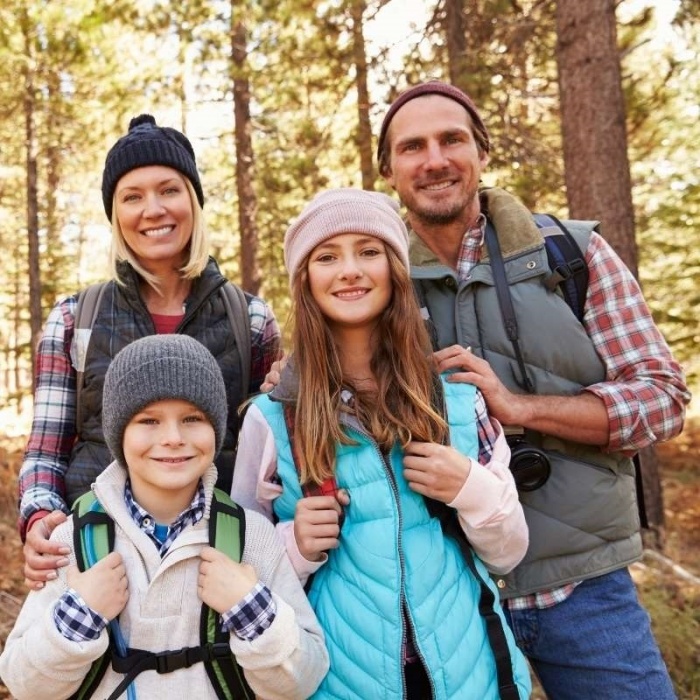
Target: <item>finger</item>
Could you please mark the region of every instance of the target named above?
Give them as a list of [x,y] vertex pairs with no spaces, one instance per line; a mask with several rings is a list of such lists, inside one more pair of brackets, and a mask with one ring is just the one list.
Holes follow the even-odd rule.
[[336,497],[337,501],[342,507],[346,507],[350,505],[350,495],[347,489],[342,488],[337,490]]
[[50,534],[57,526],[66,521],[67,516],[64,512],[59,510],[55,510],[48,514],[46,517],[42,518],[41,522],[44,526],[48,528]]
[[419,457],[428,457],[434,455],[440,446],[435,443],[418,441],[413,440],[408,443],[404,451],[404,455],[411,455]]
[[41,555],[54,555],[56,556],[68,554],[71,550],[66,544],[48,539],[49,534],[43,525],[43,520],[36,524],[27,535],[24,550],[26,558],[31,553],[35,553]]
[[297,511],[302,510],[309,512],[322,512],[332,510],[340,514],[341,506],[335,496],[310,496],[300,499],[297,503]]
[[222,553],[210,546],[207,546],[202,549],[200,553],[200,557],[203,562],[212,562],[221,557]]

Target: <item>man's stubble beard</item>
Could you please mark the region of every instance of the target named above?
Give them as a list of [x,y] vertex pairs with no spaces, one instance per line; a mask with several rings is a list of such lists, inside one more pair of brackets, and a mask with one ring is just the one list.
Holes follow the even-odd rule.
[[469,209],[471,204],[478,195],[478,187],[473,187],[467,192],[466,196],[453,203],[446,203],[442,208],[439,204],[432,207],[423,207],[417,204],[415,198],[412,207],[409,202],[404,202],[411,215],[421,222],[429,226],[444,225],[452,224],[465,216],[465,212]]

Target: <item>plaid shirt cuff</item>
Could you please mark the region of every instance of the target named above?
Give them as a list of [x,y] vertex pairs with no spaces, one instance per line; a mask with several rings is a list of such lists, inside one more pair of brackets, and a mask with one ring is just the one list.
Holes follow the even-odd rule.
[[255,586],[238,604],[222,615],[222,623],[225,630],[233,633],[242,640],[253,641],[263,633],[274,621],[276,614],[276,605],[268,588],[259,581]]
[[98,639],[102,631],[110,623],[107,619],[89,607],[79,594],[74,589],[69,589],[58,600],[54,609],[54,621],[58,630],[66,639],[76,642],[90,641]]

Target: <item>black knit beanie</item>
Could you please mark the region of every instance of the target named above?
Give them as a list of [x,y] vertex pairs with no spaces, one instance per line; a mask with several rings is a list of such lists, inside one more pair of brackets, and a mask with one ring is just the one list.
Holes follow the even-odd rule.
[[173,168],[187,177],[192,184],[197,196],[200,206],[204,206],[204,196],[196,164],[195,154],[190,141],[180,132],[174,128],[157,126],[154,117],[148,114],[142,114],[131,119],[128,132],[115,143],[107,154],[102,181],[102,193],[103,203],[108,219],[112,220],[112,203],[115,189],[120,178],[131,170],[141,167],[153,165],[161,165]]
[[192,403],[206,415],[214,428],[215,438],[215,456],[220,452],[226,430],[227,414],[226,390],[221,371],[214,357],[206,347],[192,337],[179,334],[160,334],[145,337],[134,341],[118,352],[110,364],[105,376],[102,419],[105,441],[113,456],[122,466],[126,467],[123,449],[123,438],[126,427],[133,417],[151,403],[168,399],[180,399]]
[[470,97],[460,89],[450,84],[436,80],[432,80],[414,86],[401,93],[391,105],[385,116],[381,126],[377,149],[378,159],[381,165],[382,152],[390,123],[398,110],[409,101],[422,96],[435,94],[449,98],[463,106],[471,118],[474,129],[478,137],[477,142],[487,154],[490,149],[490,141],[487,129],[476,107]]

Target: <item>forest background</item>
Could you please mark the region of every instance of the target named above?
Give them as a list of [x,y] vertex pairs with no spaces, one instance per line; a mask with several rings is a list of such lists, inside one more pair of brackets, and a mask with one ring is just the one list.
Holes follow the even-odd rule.
[[[286,226],[314,194],[327,187],[351,186],[389,191],[377,173],[374,151],[379,124],[390,102],[402,88],[425,78],[440,78],[458,85],[474,98],[490,131],[493,148],[484,184],[506,187],[534,210],[602,221],[602,232],[641,280],[651,310],[696,390],[700,381],[700,169],[700,3],[693,0],[312,0],[5,0],[0,8],[0,250],[0,396],[0,553],[5,561],[19,561],[18,539],[14,532],[16,473],[31,419],[33,353],[46,315],[56,300],[106,276],[110,233],[101,203],[100,182],[106,151],[126,129],[130,118],[144,111],[188,134],[194,146],[206,196],[205,215],[212,237],[212,251],[226,275],[267,300],[284,326],[290,307],[281,246]],[[700,525],[696,401],[683,436],[661,450],[656,483],[664,486],[667,507],[659,511],[652,554],[636,570],[681,698],[700,698],[700,540],[687,540]],[[17,567],[0,572],[0,601],[11,608],[23,595]],[[661,562],[661,571],[648,572],[650,561]]]

